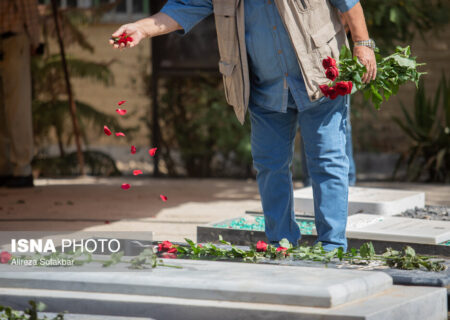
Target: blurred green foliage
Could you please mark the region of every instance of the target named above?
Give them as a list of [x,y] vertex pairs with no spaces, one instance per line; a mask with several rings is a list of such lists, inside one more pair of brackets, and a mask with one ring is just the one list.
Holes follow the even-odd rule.
[[415,36],[418,34],[426,41],[426,33],[432,30],[434,35],[438,35],[449,22],[450,14],[450,2],[447,0],[364,0],[360,2],[363,7],[370,36],[376,41],[378,46],[383,54],[394,49],[396,45],[410,45]]
[[[43,55],[33,57],[31,65],[33,100],[32,104],[34,139],[39,152],[32,165],[45,175],[71,175],[78,174],[74,154],[66,154],[65,148],[73,143],[73,128],[71,120],[70,109],[62,64],[62,58],[60,52],[52,52],[50,43],[55,37],[55,27],[50,6],[46,6],[42,19],[43,36],[45,49]],[[81,25],[96,21],[95,18],[114,6],[117,3],[90,9],[76,9],[59,10],[58,15],[63,27],[63,41],[65,46],[75,45],[93,54],[94,48],[80,29]],[[77,116],[82,138],[85,146],[89,144],[87,131],[93,129],[103,135],[103,126],[107,125],[115,131],[127,131],[127,140],[138,127],[126,128],[120,125],[117,116],[108,114],[100,111],[88,103],[76,100]],[[90,80],[108,86],[114,84],[114,78],[110,68],[111,61],[102,63],[70,56],[66,56],[67,65],[71,79],[76,78]],[[108,155],[100,152],[85,151],[86,171],[93,175],[117,175],[119,172],[112,158]],[[39,148],[53,142],[52,137],[56,137],[59,150],[59,158],[50,158]]]
[[[162,92],[160,106],[161,146],[160,154],[166,165],[169,175],[179,175],[176,168],[180,163],[188,176],[198,177],[219,176],[251,176],[250,130],[249,120],[242,127],[234,115],[233,108],[226,103],[223,91],[222,77],[214,75],[204,75],[204,76],[181,78],[169,78],[162,81]],[[175,149],[179,154],[179,161],[174,151]]]
[[397,164],[397,168],[393,175],[395,176],[400,165],[406,163],[406,179],[413,181],[424,179],[431,182],[450,182],[450,84],[443,75],[433,101],[426,94],[423,81],[421,81],[415,96],[414,108],[412,113],[408,112],[406,108],[402,104],[403,120],[395,116],[394,120],[407,136],[412,140],[412,144],[406,153],[402,155]]

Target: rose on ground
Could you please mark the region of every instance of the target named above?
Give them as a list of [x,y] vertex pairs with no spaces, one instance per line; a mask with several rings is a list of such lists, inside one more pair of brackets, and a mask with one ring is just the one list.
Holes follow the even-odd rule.
[[137,176],[138,175],[142,174],[144,173],[140,170],[133,170],[133,175]]
[[6,264],[11,260],[12,256],[9,252],[5,251],[2,251],[0,254],[0,263],[2,264]]
[[118,108],[117,110],[116,108],[116,112],[120,115],[125,115],[127,112],[127,110]]
[[155,147],[156,148],[151,148],[149,151],[150,156],[154,156],[156,154],[157,148]]
[[108,136],[110,136],[112,133],[110,129],[105,125],[104,128],[104,133]]
[[125,134],[121,132],[116,132],[115,134],[118,138],[120,136],[125,137]]
[[125,183],[121,185],[121,187],[123,190],[127,190],[131,188],[131,185],[126,183]]
[[256,248],[257,252],[263,252],[267,251],[267,246],[269,245],[263,241],[258,241],[256,245]]
[[131,154],[135,154],[137,150],[135,146],[133,144],[131,147]]
[[334,67],[327,68],[325,72],[326,77],[332,81],[334,81],[339,75],[339,71],[337,67],[333,66]]
[[161,194],[160,197],[163,202],[166,202],[168,200],[167,196]]
[[178,251],[176,247],[172,247],[166,251],[169,253],[177,253]]
[[[158,251],[161,252],[168,252],[173,246],[173,244],[169,241],[165,240],[167,241],[163,241],[163,242],[158,244]],[[176,251],[176,248],[175,249]]]
[[328,56],[326,59],[323,59],[322,64],[325,70],[326,69],[327,69],[331,67],[335,67],[336,66],[336,62],[335,59],[332,58]]

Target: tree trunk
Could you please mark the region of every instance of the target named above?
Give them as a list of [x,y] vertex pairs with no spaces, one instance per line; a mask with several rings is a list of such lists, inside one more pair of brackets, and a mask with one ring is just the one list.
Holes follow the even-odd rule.
[[72,121],[77,151],[77,156],[79,167],[79,171],[81,175],[85,175],[84,166],[84,160],[82,151],[81,146],[80,135],[80,131],[78,121],[76,115],[76,107],[72,92],[69,73],[66,60],[64,45],[61,32],[61,29],[58,17],[58,9],[56,0],[51,0],[54,20],[60,51],[66,86],[69,102]]

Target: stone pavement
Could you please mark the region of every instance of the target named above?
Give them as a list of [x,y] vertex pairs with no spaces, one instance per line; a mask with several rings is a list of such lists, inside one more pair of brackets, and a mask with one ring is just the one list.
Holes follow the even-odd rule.
[[[185,237],[196,240],[196,225],[219,221],[243,215],[246,210],[252,210],[260,206],[259,197],[256,182],[252,180],[210,179],[158,179],[143,177],[98,178],[88,177],[71,179],[39,179],[35,181],[36,187],[31,189],[12,189],[0,188],[0,231],[11,230],[51,230],[55,231],[74,230],[136,231],[153,231],[155,240],[184,241]],[[426,192],[426,203],[430,205],[443,205],[450,206],[450,185],[377,182],[363,182],[359,186],[391,188],[403,190],[417,190]],[[124,182],[131,183],[131,189],[124,191],[120,187]],[[162,202],[159,197],[160,193],[168,197],[168,202]],[[302,188],[302,183],[295,183],[295,188]]]

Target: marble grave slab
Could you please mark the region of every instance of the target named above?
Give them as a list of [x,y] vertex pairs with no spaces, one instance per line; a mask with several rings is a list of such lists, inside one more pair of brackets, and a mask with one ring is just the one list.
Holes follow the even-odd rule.
[[[385,216],[391,216],[416,207],[425,207],[425,196],[424,192],[410,191],[391,189],[353,187],[349,187],[349,207],[348,211],[349,215],[360,213],[367,213]],[[295,210],[308,213],[314,213],[313,196],[312,187],[299,189],[294,191],[294,196]]]
[[348,238],[402,242],[409,243],[438,244],[450,240],[450,221],[415,219],[403,217],[387,217],[377,216],[370,214],[356,214],[348,218],[346,234]]

